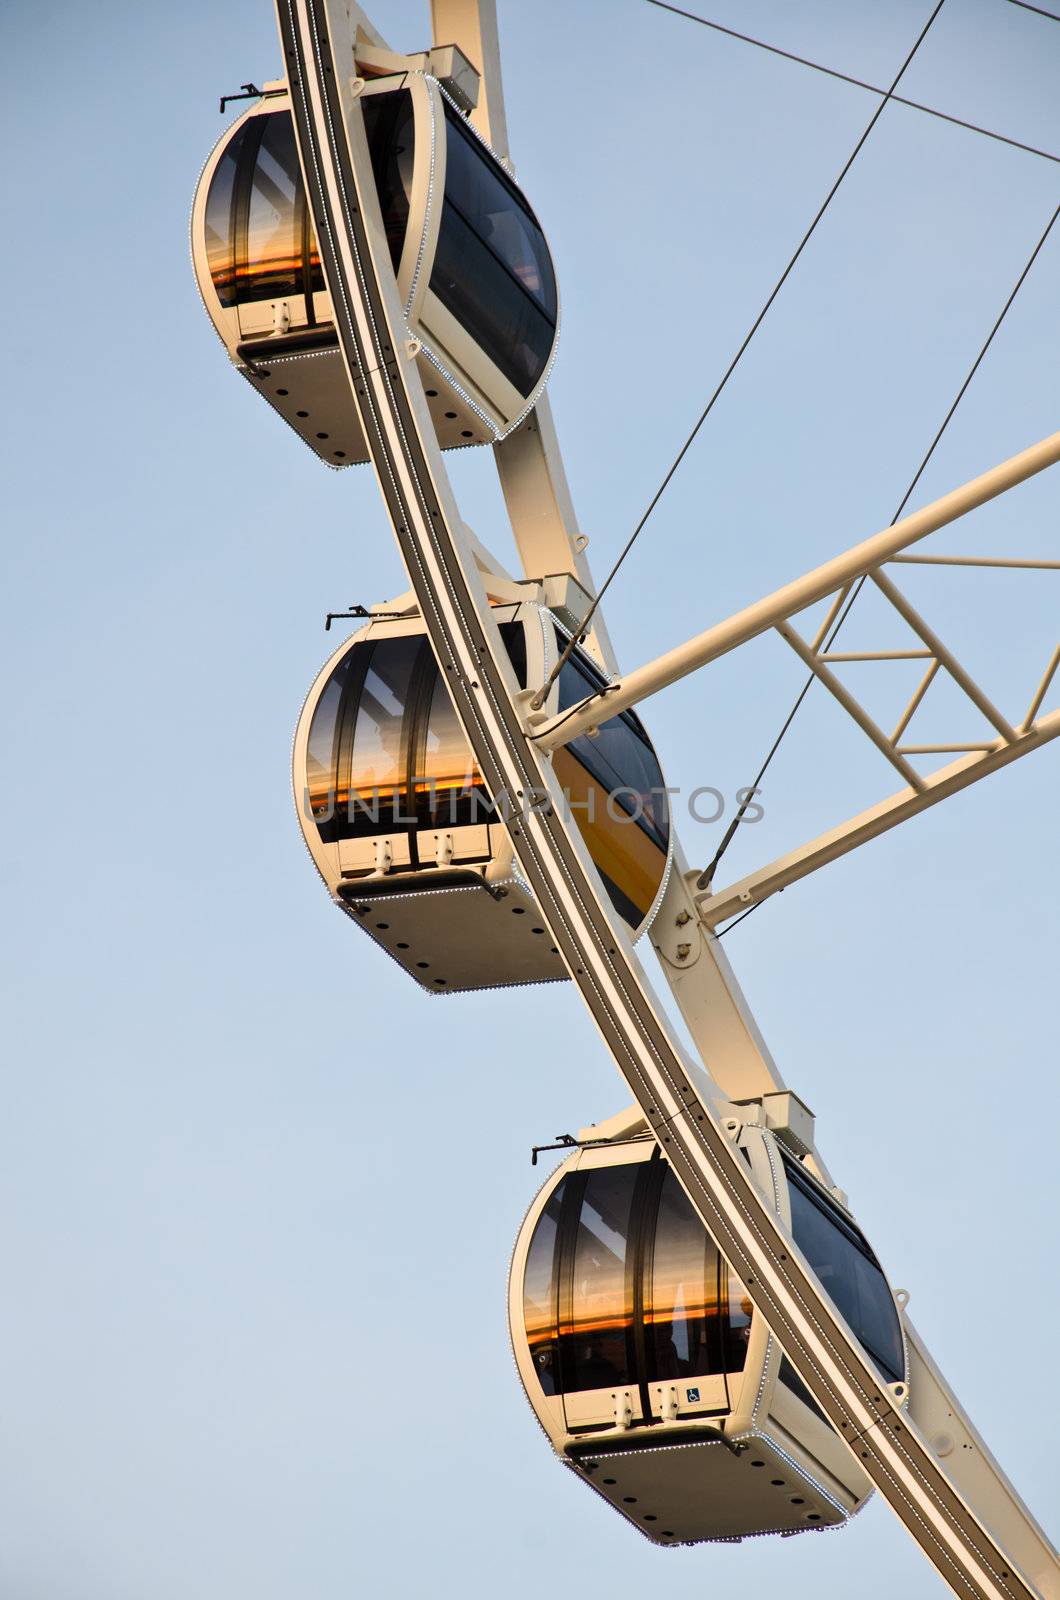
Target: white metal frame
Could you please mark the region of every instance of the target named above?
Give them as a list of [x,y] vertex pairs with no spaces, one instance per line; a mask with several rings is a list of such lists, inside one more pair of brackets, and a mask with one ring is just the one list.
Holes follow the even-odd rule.
[[[1056,1554],[986,1451],[943,1451],[929,1431],[940,1408],[949,1415],[949,1434],[980,1442],[906,1321],[914,1368],[909,1414],[878,1377],[736,1152],[741,1123],[724,1100],[726,1077],[761,1097],[779,1082],[684,875],[675,874],[660,920],[672,915],[696,957],[682,956],[665,928],[654,941],[710,1073],[679,1045],[629,942],[602,900],[586,851],[564,822],[560,804],[513,829],[513,846],[556,943],[618,1067],[698,1213],[835,1429],[955,1593],[980,1600],[1025,1600],[1059,1593]],[[555,788],[545,748],[523,705],[512,699],[473,541],[458,514],[431,423],[386,249],[350,64],[355,58],[359,10],[344,0],[276,0],[300,150],[351,388],[397,540],[432,643],[480,769],[492,789]],[[1057,459],[1060,440],[1054,438],[948,498],[945,516],[932,507],[788,589],[619,684],[606,701],[609,715],[791,615],[889,558],[935,526]],[[581,543],[568,513],[554,433],[546,418],[508,475],[522,482],[507,496],[522,557],[532,571],[539,548],[558,552],[565,538],[571,569],[588,588]],[[501,116],[491,0],[435,0],[435,23],[474,60],[477,37],[489,86],[486,103],[491,120]],[[567,737],[599,717],[598,702],[563,726]]]

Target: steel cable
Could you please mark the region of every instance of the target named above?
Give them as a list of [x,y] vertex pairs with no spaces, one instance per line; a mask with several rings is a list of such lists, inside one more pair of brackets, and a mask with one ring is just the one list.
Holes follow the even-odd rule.
[[[903,495],[889,525],[897,523],[1011,307],[1030,270],[1046,242],[1060,213],[1058,205],[1031,253],[958,391],[927,451]],[[700,890],[709,886],[719,863],[735,836],[738,827],[795,717],[815,680],[815,675],[810,673],[762,764],[746,800],[741,803],[714,856],[697,881]],[[823,646],[823,652],[830,650],[866,581],[864,574],[855,585]],[[756,902],[717,936],[722,937],[764,902]]]
[[1029,11],[1037,14],[1054,21],[1060,22],[1060,16],[1039,6],[1029,3],[1029,0],[1009,0],[1009,2]]
[[881,102],[876,109],[784,269],[694,425],[628,540],[543,686],[530,703],[534,709],[540,709],[554,681],[572,653],[576,643],[585,633],[603,597],[650,517],[754,337],[880,117],[940,11],[946,0],[938,0]]
[[[880,87],[792,52],[788,51],[662,0],[645,0],[650,5],[782,58],[804,66],[824,75],[881,96],[888,93]],[[894,102],[1025,152],[1060,164],[1060,156],[916,101],[891,93],[890,98]],[[1041,12],[1047,17],[1053,13]],[[1013,4],[1023,0],[1012,0]]]

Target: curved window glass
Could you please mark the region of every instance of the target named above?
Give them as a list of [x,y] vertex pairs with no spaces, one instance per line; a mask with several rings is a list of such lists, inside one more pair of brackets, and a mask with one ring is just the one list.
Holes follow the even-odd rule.
[[478,802],[486,796],[481,775],[460,725],[455,708],[432,658],[432,681],[429,710],[423,725],[423,737],[417,752],[413,774],[416,814],[421,826],[439,828],[470,823],[484,819],[486,808]]
[[[629,710],[602,723],[596,737],[582,736],[556,751],[553,766],[613,907],[633,930],[638,930],[651,907],[665,872],[670,830],[668,804],[661,768],[642,724]],[[606,681],[580,651],[563,664],[558,681],[558,709],[562,712],[602,688]],[[561,652],[569,641],[557,631],[556,646]]]
[[207,252],[212,281],[223,307],[305,296],[307,321],[313,322],[312,295],[325,287],[300,168],[291,115],[287,110],[250,118],[237,131],[215,170],[206,203]]
[[[208,264],[215,291],[224,307],[305,296],[307,323],[314,323],[313,295],[325,289],[318,248],[301,172],[291,114],[286,110],[254,116],[239,127],[217,165],[207,198],[205,221]],[[407,90],[365,98],[365,124],[392,263],[397,270],[407,229],[414,149],[412,100]]]
[[[388,830],[400,824],[408,799],[408,773],[411,718],[407,715],[413,702],[413,678],[426,644],[422,636],[410,636],[377,642],[373,649],[361,689],[346,767],[346,751],[340,751],[340,778],[348,771],[349,812],[356,832]],[[357,826],[357,818],[365,818],[367,826]]]
[[363,101],[365,126],[371,155],[374,176],[393,269],[398,270],[407,231],[414,161],[414,115],[411,95],[407,89],[390,93],[366,96]]
[[743,1371],[752,1310],[745,1291],[731,1273],[666,1163],[654,1160],[592,1169],[565,1177],[541,1215],[529,1247],[523,1293],[525,1327],[533,1364],[546,1394],[553,1395]]
[[[717,1249],[667,1163],[653,1160],[576,1172],[564,1178],[541,1215],[530,1244],[524,1281],[524,1318],[532,1360],[547,1395],[738,1372],[744,1369],[753,1313],[750,1297]],[[882,1272],[863,1236],[793,1160],[785,1155],[795,1239],[844,1318],[888,1382],[904,1379],[904,1354],[898,1314]],[[815,1411],[813,1399],[785,1357],[779,1380]]]
[[349,652],[342,659],[325,686],[313,715],[307,744],[305,797],[308,812],[316,821],[322,836],[334,837],[331,827],[335,817],[338,800],[337,787],[338,754],[337,741],[342,719],[342,709],[351,669],[355,661],[355,652]]
[[545,1395],[558,1394],[558,1359],[557,1326],[558,1321],[557,1240],[566,1182],[564,1177],[551,1196],[536,1226],[528,1255],[523,1284],[523,1317],[532,1362]]
[[856,1338],[889,1382],[904,1380],[904,1353],[900,1324],[895,1304],[879,1264],[860,1231],[809,1178],[798,1163],[785,1155],[784,1162],[788,1174],[793,1237]]
[[[615,798],[615,803],[665,850],[669,839],[668,800],[659,763],[643,725],[631,710],[602,722],[595,737],[581,736],[566,746]],[[606,680],[581,652],[572,655],[560,671],[558,689],[558,711],[563,712],[606,686]],[[557,631],[556,644],[560,654],[567,647],[568,639]]]
[[[442,828],[488,822],[495,813],[426,637],[420,633],[356,643],[341,658],[321,691],[310,722],[306,760],[306,806],[325,844],[351,838],[413,833],[420,828]],[[526,634],[522,622],[503,622],[499,630],[520,682],[525,686]]]
[[209,190],[205,211],[205,239],[208,265],[213,285],[222,306],[228,308],[236,305],[235,227],[235,203],[236,183],[250,124],[243,124],[230,141],[216,166]]
[[411,713],[420,696],[423,671],[434,662],[422,634],[354,644],[340,660],[321,691],[310,722],[306,762],[306,804],[324,844],[357,837],[408,832],[415,820],[408,812],[410,748],[413,724]]
[[445,102],[446,176],[438,245],[429,286],[521,396],[529,396],[545,371],[555,338],[558,309],[556,282],[547,245],[538,223],[520,193],[456,111]]
[[564,1393],[633,1382],[633,1274],[627,1256],[634,1193],[640,1168],[620,1166],[590,1170],[586,1179],[574,1241],[569,1306],[561,1311],[560,1334]]
[[259,118],[261,133],[246,203],[245,238],[236,267],[238,301],[245,302],[280,299],[304,293],[304,230],[306,205],[291,117],[283,113]]
[[665,1170],[659,1199],[649,1286],[645,1302],[647,1377],[650,1382],[681,1379],[743,1369],[750,1318],[738,1305],[744,1291],[737,1285],[736,1317],[729,1316],[729,1274],[726,1264],[670,1169]]

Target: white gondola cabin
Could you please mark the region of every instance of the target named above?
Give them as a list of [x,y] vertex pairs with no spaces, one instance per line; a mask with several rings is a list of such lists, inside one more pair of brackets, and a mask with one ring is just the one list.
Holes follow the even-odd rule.
[[[430,73],[402,71],[365,81],[360,98],[372,161],[380,212],[410,337],[419,343],[418,364],[439,442],[445,449],[493,442],[515,427],[542,392],[554,354],[559,318],[558,288],[548,247],[536,218],[512,176],[483,142],[452,95]],[[192,214],[192,256],[203,302],[236,367],[325,462],[337,468],[369,459],[343,366],[296,144],[288,94],[282,85],[270,88],[225,134],[203,168]]]
[[[565,969],[514,858],[503,801],[486,793],[418,616],[372,621],[337,651],[318,676],[303,708],[295,737],[293,782],[300,823],[314,861],[335,901],[425,987],[436,993],[565,978]],[[638,717],[628,711],[554,754],[554,770],[610,902],[634,939],[651,923],[664,887],[672,852],[668,802],[659,762]],[[512,670],[514,691],[541,686],[569,639],[551,612],[538,604],[522,603],[493,610]],[[599,690],[605,681],[583,650],[577,648],[550,691],[545,711],[561,711]]]
[[[509,1287],[510,1330],[519,1374],[533,1409],[560,1458],[647,1537],[664,1546],[840,1526],[866,1502],[872,1486],[816,1405],[700,1221],[655,1141],[645,1133],[577,1150],[549,1179],[527,1214],[515,1248]],[[906,1354],[897,1304],[877,1261],[850,1213],[795,1153],[763,1127],[746,1126],[739,1143],[754,1176],[888,1385],[905,1398]]]

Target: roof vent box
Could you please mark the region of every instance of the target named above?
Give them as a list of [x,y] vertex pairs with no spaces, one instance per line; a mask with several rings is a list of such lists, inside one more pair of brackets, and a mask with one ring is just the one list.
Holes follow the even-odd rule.
[[358,38],[355,51],[356,65],[369,76],[382,76],[411,71],[425,71],[438,80],[462,112],[468,113],[477,107],[481,81],[479,71],[455,44],[436,46],[428,51],[409,55],[397,54],[369,42],[362,33]]
[[747,1108],[761,1106],[762,1115],[760,1123],[772,1132],[780,1142],[800,1158],[814,1151],[815,1115],[793,1091],[785,1090],[766,1094],[752,1101],[735,1102]]

